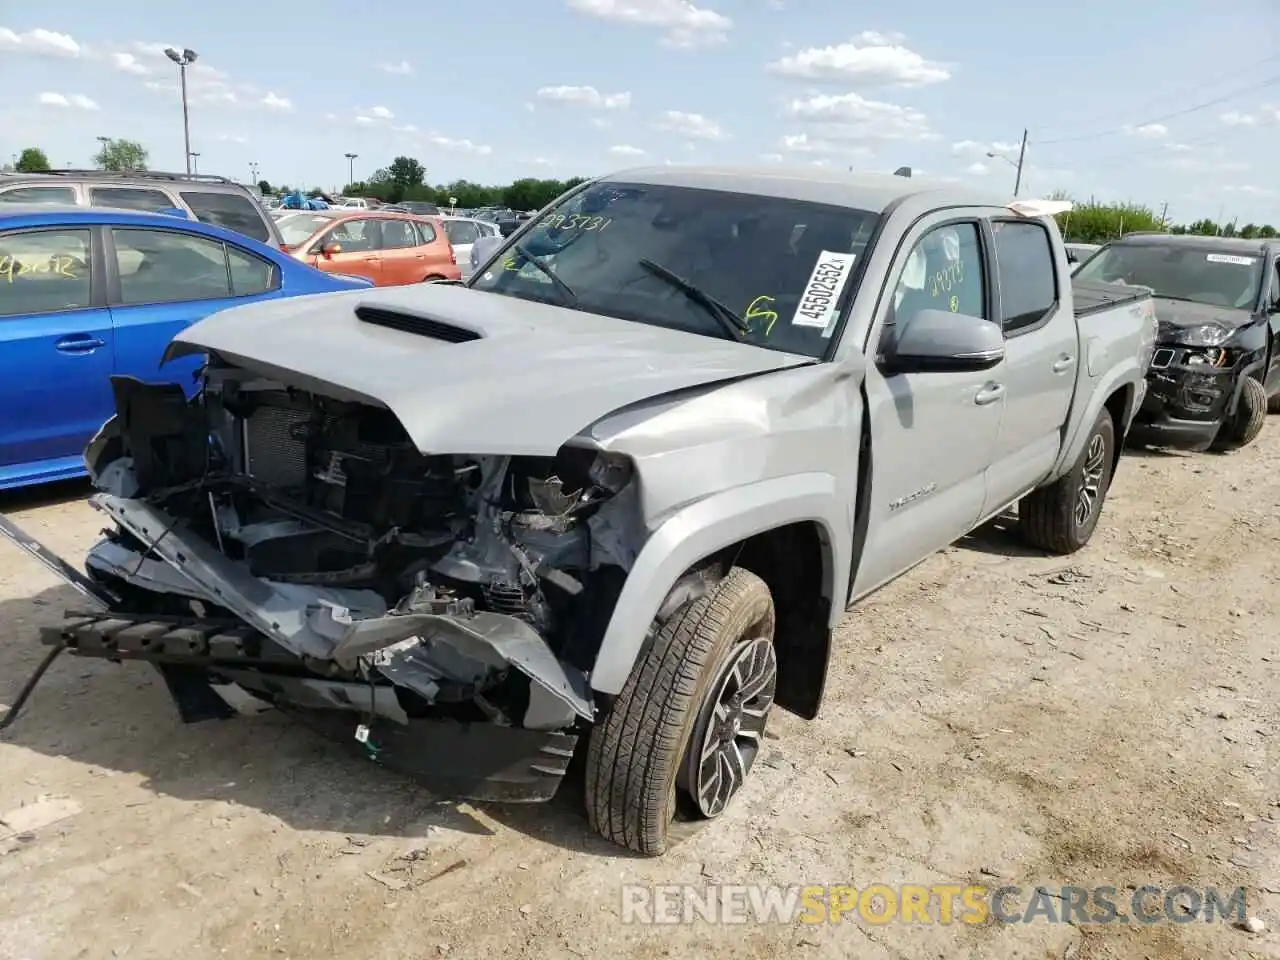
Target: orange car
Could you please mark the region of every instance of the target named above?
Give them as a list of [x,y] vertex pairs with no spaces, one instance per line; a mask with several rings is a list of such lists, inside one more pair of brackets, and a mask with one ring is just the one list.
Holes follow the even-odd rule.
[[442,224],[433,218],[363,210],[331,210],[301,211],[281,217],[277,222],[283,241],[282,247],[293,256],[326,272],[368,278],[376,285],[397,285],[444,279],[459,280],[461,275],[454,252]]

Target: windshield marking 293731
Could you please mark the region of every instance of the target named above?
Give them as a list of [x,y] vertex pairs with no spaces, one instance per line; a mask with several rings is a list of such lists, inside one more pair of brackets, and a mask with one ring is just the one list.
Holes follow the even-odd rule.
[[812,273],[804,288],[800,302],[792,321],[792,325],[824,329],[824,334],[835,315],[837,304],[851,274],[857,255],[823,250],[819,256]]

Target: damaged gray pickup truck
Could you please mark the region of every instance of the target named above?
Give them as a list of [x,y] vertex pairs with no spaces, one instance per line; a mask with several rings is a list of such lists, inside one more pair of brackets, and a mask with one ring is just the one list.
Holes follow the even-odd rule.
[[167,356],[207,355],[202,392],[188,402],[180,385],[115,379],[117,411],[85,452],[98,507],[115,525],[87,554],[87,574],[62,572],[107,608],[71,613],[43,641],[81,656],[154,663],[187,722],[273,705],[299,714],[446,794],[484,800],[539,801],[553,796],[584,737],[587,815],[604,837],[644,854],[664,851],[674,817],[715,818],[744,785],[774,704],[811,719],[819,712],[835,628],[848,606],[1015,503],[1026,539],[1054,553],[1079,550],[1094,532],[1129,422],[1141,401],[1156,327],[1148,291],[1137,287],[1073,286],[1060,233],[1043,210],[904,177],[669,167],[624,172],[575,188],[510,237],[465,286],[441,284],[276,301],[226,310],[182,332]]

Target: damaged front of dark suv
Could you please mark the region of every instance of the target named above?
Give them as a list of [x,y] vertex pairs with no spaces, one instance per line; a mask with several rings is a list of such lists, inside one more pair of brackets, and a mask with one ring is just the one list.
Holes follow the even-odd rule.
[[586,676],[634,545],[635,485],[626,460],[567,446],[554,457],[422,454],[389,410],[297,389],[215,362],[200,396],[188,402],[179,387],[114,379],[118,413],[89,445],[85,460],[99,493],[92,503],[116,524],[85,560],[88,574],[120,602],[47,630],[44,639],[81,655],[152,661],[163,675],[184,719],[197,721],[261,703],[310,712],[312,720],[360,742],[379,760],[437,783],[442,790],[481,799],[540,800],[553,794],[584,724],[595,715]]

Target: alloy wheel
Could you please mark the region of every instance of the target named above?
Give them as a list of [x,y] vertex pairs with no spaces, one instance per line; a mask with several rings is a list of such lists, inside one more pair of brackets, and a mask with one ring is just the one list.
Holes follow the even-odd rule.
[[1087,451],[1074,511],[1074,515],[1077,526],[1084,527],[1089,521],[1097,508],[1100,498],[1106,458],[1106,443],[1102,434],[1096,434],[1091,438]]

